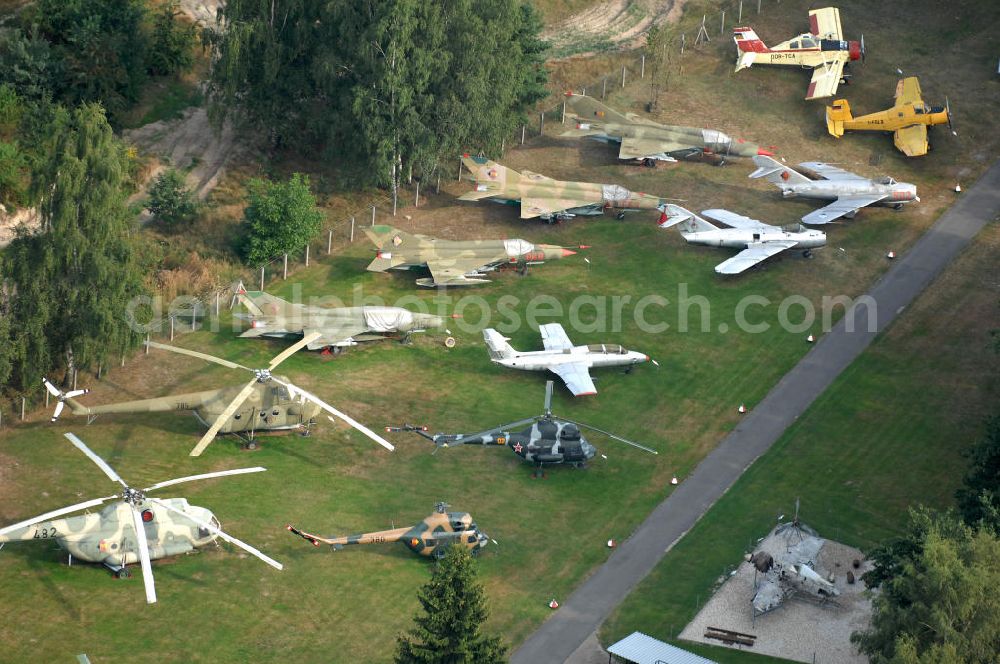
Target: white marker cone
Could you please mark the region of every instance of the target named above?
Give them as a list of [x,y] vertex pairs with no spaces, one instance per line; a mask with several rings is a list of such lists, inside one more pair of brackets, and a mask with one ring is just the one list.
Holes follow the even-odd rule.
[[812,343],[815,341],[815,336],[811,334],[807,336],[807,342]]
[[553,598],[549,603],[548,605],[550,609],[556,609],[559,607],[559,603]]
[[609,539],[607,542],[607,547],[610,548],[614,548],[616,547],[616,543],[614,539]]
[[895,258],[896,256],[895,252],[891,250],[886,254],[886,258],[891,260]]
[[676,485],[680,482],[678,482],[678,478],[675,476],[673,476],[670,483],[672,485]]
[[745,414],[748,410],[745,405],[741,403],[739,407],[738,408],[738,413],[743,414]]
[[962,191],[961,185],[957,183],[954,189],[955,193],[961,193]]

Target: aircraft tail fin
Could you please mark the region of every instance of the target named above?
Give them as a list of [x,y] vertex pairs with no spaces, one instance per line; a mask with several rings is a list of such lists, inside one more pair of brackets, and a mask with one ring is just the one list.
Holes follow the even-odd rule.
[[517,352],[507,343],[508,339],[492,328],[483,329],[483,335],[491,360],[496,361],[513,358]]
[[568,116],[578,119],[577,130],[587,131],[588,127],[582,126],[590,122],[597,124],[610,122],[621,124],[627,124],[640,118],[631,117],[615,110],[592,97],[571,93],[567,93],[565,101]]
[[664,229],[677,226],[679,231],[683,234],[705,231],[717,230],[718,228],[692,212],[680,206],[670,204],[661,207],[662,216],[658,226]]
[[760,53],[765,53],[770,50],[751,27],[738,27],[734,28],[733,37],[738,49],[740,53],[737,65],[736,71],[749,67],[755,62],[755,54]]
[[463,165],[471,172],[477,185],[477,192],[487,192],[491,190],[500,189],[506,184],[512,184],[518,182],[522,176],[516,171],[484,157],[464,154],[462,158]]
[[300,306],[286,301],[262,291],[237,291],[237,300],[255,317],[264,317],[293,315]]
[[826,107],[826,117],[828,132],[835,137],[841,137],[844,133],[844,123],[853,119],[852,113],[850,109],[849,102],[845,99],[838,99],[830,106]]
[[766,177],[768,181],[779,186],[783,184],[797,184],[810,182],[809,178],[794,170],[784,165],[770,157],[762,155],[757,155],[752,158],[758,168],[747,177],[754,178]]

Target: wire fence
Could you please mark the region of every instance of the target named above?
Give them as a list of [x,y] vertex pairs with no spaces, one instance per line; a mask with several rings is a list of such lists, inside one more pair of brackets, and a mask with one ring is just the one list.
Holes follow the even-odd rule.
[[[178,305],[170,308],[150,326],[149,338],[173,340],[177,335],[197,330],[209,315],[219,316],[222,306],[230,307],[236,284],[241,282],[249,289],[267,290],[269,285],[285,281],[298,270],[308,267],[322,257],[338,253],[359,240],[365,240],[363,229],[380,224],[395,223],[401,212],[426,204],[429,197],[440,195],[443,183],[462,180],[464,166],[457,155],[454,161],[438,165],[436,178],[431,182],[417,180],[401,182],[396,192],[373,200],[367,206],[324,226],[321,232],[304,246],[275,257],[263,265],[240,269],[229,284],[199,297],[181,297]],[[726,30],[740,25],[744,18],[761,13],[765,4],[780,5],[781,0],[729,0],[721,3],[712,3],[713,12],[706,11],[698,21],[697,14],[686,14],[678,24],[667,26],[668,37],[664,43],[674,64],[679,66],[686,52],[708,44],[727,48]],[[645,81],[654,75],[654,55],[645,48],[614,55],[615,67],[596,76],[582,77],[578,80],[559,80],[573,91],[603,100],[638,80]],[[566,123],[566,106],[563,100],[553,97],[501,145],[501,153],[517,148],[545,134],[546,127]],[[28,419],[36,409],[50,407],[50,395],[38,380],[38,387],[12,399],[0,400],[0,428]],[[114,364],[124,367],[128,359],[128,353],[117,362],[108,361],[98,365],[96,371],[75,371],[66,380],[75,389],[93,379],[100,380]],[[140,347],[132,355],[147,353]]]

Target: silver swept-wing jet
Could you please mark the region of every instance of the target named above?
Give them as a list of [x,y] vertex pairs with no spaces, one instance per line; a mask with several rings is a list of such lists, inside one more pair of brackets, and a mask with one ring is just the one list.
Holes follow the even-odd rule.
[[802,217],[802,223],[815,225],[826,224],[842,217],[853,218],[861,208],[871,205],[892,206],[898,210],[906,203],[914,201],[919,202],[915,185],[896,181],[887,176],[876,179],[870,179],[823,162],[804,162],[798,166],[815,174],[819,178],[813,179],[766,156],[756,156],[752,158],[758,168],[748,176],[754,178],[764,177],[779,188],[784,198],[799,197],[834,201],[825,207],[814,211]]
[[802,249],[804,254],[808,256],[812,248],[824,246],[826,242],[825,233],[798,225],[787,227],[774,226],[722,209],[712,209],[703,211],[704,216],[728,226],[724,228],[716,226],[683,207],[667,203],[662,209],[663,214],[659,223],[661,229],[677,226],[682,236],[690,243],[743,249],[740,253],[716,266],[715,271],[721,274],[738,274],[774,255],[792,248]]
[[594,395],[597,391],[589,372],[591,367],[624,366],[630,367],[637,363],[650,361],[649,356],[635,351],[628,350],[617,344],[594,344],[574,346],[562,326],[556,322],[538,326],[545,350],[524,352],[515,350],[507,343],[508,339],[492,328],[484,329],[483,333],[490,357],[494,363],[514,369],[534,371],[551,371],[557,374],[575,396]]

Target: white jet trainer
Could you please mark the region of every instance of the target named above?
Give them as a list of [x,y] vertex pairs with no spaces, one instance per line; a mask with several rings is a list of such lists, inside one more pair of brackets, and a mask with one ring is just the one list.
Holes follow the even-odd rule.
[[524,352],[515,350],[507,343],[508,339],[492,328],[484,329],[483,333],[490,357],[494,363],[514,369],[537,371],[551,371],[557,374],[575,396],[594,395],[597,391],[589,372],[590,367],[629,366],[628,372],[633,364],[650,361],[649,356],[635,351],[630,351],[617,344],[595,344],[574,346],[561,325],[556,322],[539,326],[545,350]]
[[861,208],[871,205],[893,206],[897,211],[905,203],[920,200],[915,185],[896,181],[887,175],[876,180],[866,178],[822,162],[804,162],[798,166],[814,173],[820,177],[814,180],[766,156],[752,157],[758,168],[750,174],[750,178],[766,177],[768,181],[779,187],[784,198],[797,197],[810,198],[834,201],[825,207],[814,211],[801,218],[803,223],[816,225],[828,223],[842,217],[852,219]]
[[808,257],[812,248],[824,246],[826,242],[825,232],[808,229],[798,224],[787,227],[774,226],[722,209],[703,210],[702,214],[729,227],[720,228],[682,207],[671,204],[661,207],[663,214],[659,225],[662,229],[677,225],[682,236],[688,243],[743,249],[740,253],[716,266],[715,271],[721,274],[738,274],[770,257],[787,249],[797,248],[803,250],[803,255]]

